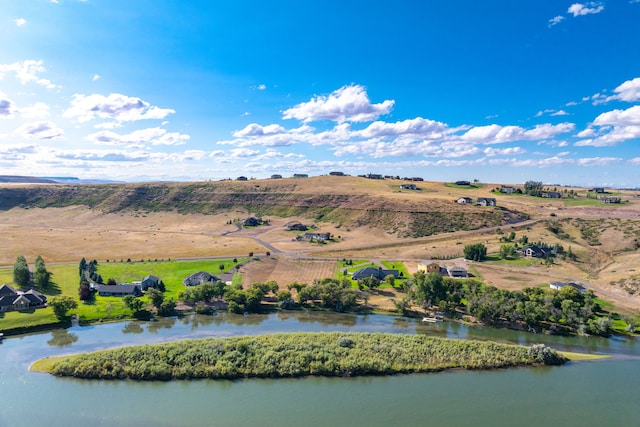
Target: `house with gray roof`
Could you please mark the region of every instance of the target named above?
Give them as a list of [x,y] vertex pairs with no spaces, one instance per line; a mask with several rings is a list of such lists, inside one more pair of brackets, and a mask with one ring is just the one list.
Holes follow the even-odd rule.
[[135,284],[106,285],[102,284],[94,284],[94,288],[97,292],[99,296],[115,296],[122,297],[130,295],[137,296],[142,295],[142,291],[139,285]]
[[141,290],[145,291],[146,290],[150,287],[155,288],[159,285],[160,279],[157,277],[153,275],[148,275],[143,278],[141,282],[140,281]]
[[8,285],[5,284],[0,287],[0,312],[13,311],[45,307],[47,299],[44,295],[34,289],[30,289],[26,291],[16,290]]
[[354,280],[358,280],[366,278],[371,277],[375,278],[379,280],[384,280],[386,276],[391,275],[398,279],[399,275],[398,270],[389,270],[383,269],[379,267],[366,267],[361,269],[360,269],[353,273],[352,278]]
[[219,279],[217,277],[209,273],[205,272],[198,272],[184,278],[183,283],[184,286],[197,286],[209,282],[215,282]]

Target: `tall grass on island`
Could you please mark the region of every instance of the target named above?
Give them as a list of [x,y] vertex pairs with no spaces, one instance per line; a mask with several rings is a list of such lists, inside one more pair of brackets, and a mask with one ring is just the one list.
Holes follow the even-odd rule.
[[274,378],[310,376],[352,376],[434,372],[452,369],[490,369],[532,365],[560,365],[568,360],[543,344],[529,347],[478,341],[458,340],[407,334],[322,332],[318,333],[286,333],[256,336],[191,340],[162,344],[128,347],[42,360],[36,363],[31,369],[45,371],[54,375],[93,379],[171,380],[202,379],[234,379],[256,377]]

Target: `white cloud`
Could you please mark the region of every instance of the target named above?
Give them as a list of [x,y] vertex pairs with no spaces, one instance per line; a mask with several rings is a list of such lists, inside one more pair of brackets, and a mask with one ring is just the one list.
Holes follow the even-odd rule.
[[357,133],[358,136],[369,138],[375,138],[405,135],[411,135],[417,138],[436,139],[443,138],[445,134],[451,132],[448,126],[444,123],[418,117],[417,118],[391,123],[380,121],[374,122],[363,130]]
[[489,144],[528,140],[541,140],[553,138],[557,135],[572,131],[576,126],[572,123],[561,123],[556,125],[546,124],[537,125],[532,129],[528,130],[518,126],[501,126],[494,124],[486,126],[473,127],[460,137],[462,140],[476,143]]
[[596,157],[592,158],[581,158],[576,161],[576,165],[581,166],[608,166],[613,164],[620,163],[623,159],[612,157]]
[[49,112],[49,106],[42,102],[38,102],[34,104],[34,105],[18,109],[20,113],[23,118],[32,119],[43,119],[49,117],[50,113]]
[[591,97],[594,105],[605,103],[614,100],[619,100],[628,102],[632,102],[640,100],[640,77],[633,78],[635,79],[625,81],[613,90],[616,95],[606,96],[600,94],[596,94]]
[[76,119],[80,122],[86,122],[96,118],[102,118],[120,121],[134,121],[148,119],[164,119],[167,115],[175,113],[175,110],[169,109],[164,109],[153,106],[139,98],[113,93],[107,96],[97,94],[87,95],[77,94],[73,95],[71,102],[71,107],[64,112],[63,117]]
[[0,80],[2,80],[7,73],[12,72],[14,73],[16,78],[23,84],[33,82],[51,89],[59,87],[50,81],[50,80],[38,77],[38,73],[46,72],[42,60],[26,60],[21,62],[17,62],[10,64],[0,64]]
[[[625,110],[614,110],[600,114],[589,126],[588,128],[578,134],[579,137],[592,137],[592,138],[579,141],[574,144],[577,146],[595,146],[599,147],[612,146],[625,141],[640,138],[640,105],[636,105]],[[599,128],[597,131],[593,128]]]
[[267,89],[266,88],[266,85],[265,84],[261,84],[259,85],[258,85],[257,89],[262,91],[263,90]]
[[572,14],[573,17],[582,16],[590,14],[596,14],[602,12],[604,9],[604,4],[597,2],[589,2],[584,4],[580,3],[574,3],[568,8],[567,13]]
[[564,17],[560,15],[552,18],[548,21],[548,26],[550,27],[554,26],[558,24],[565,19],[564,18]]
[[335,121],[339,123],[348,122],[364,122],[374,120],[381,116],[390,112],[394,104],[394,100],[386,100],[378,104],[371,104],[364,87],[359,85],[349,85],[341,88],[326,96],[317,96],[313,98],[308,102],[301,103],[283,112],[283,119],[289,119],[294,118],[306,122],[325,120]]
[[104,123],[99,123],[94,125],[94,128],[99,129],[114,129],[123,127],[122,123],[120,122],[102,122]]
[[239,131],[235,131],[233,134],[234,137],[239,138],[257,136],[261,136],[285,133],[286,131],[282,126],[274,124],[265,126],[262,126],[254,123],[248,125],[243,129]]
[[230,153],[231,157],[238,158],[244,158],[257,156],[260,152],[259,150],[253,150],[246,148],[238,148],[230,150]]
[[16,134],[24,138],[31,139],[44,140],[57,139],[62,136],[64,132],[53,123],[49,121],[39,121],[41,122],[28,123],[21,126],[15,131]]
[[86,139],[100,145],[126,145],[132,147],[141,147],[147,144],[156,145],[181,145],[186,143],[190,139],[190,135],[173,132],[169,133],[164,129],[156,127],[157,128],[149,128],[135,131],[128,134],[119,134],[115,132],[107,130],[88,135]]
[[102,77],[98,74],[94,74],[92,77],[92,81],[96,81],[100,79]]
[[10,99],[2,92],[0,92],[0,118],[13,118],[15,113],[16,109],[15,103]]
[[550,114],[552,116],[565,116],[569,114],[564,110],[561,109],[561,110],[556,111]]
[[520,147],[513,147],[500,149],[496,149],[492,147],[488,147],[483,150],[483,154],[489,157],[509,155],[522,154],[526,153],[526,151]]
[[25,25],[26,25],[27,22],[26,19],[22,18],[17,18],[19,19],[15,19],[15,21],[14,21],[16,26],[21,27]]

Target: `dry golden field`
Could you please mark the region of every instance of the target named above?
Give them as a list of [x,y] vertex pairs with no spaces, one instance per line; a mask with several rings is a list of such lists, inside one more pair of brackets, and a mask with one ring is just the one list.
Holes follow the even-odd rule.
[[[555,265],[547,266],[539,262],[526,265],[489,262],[471,265],[472,270],[488,283],[504,288],[517,289],[557,281],[577,280],[590,286],[601,296],[628,310],[640,310],[640,205],[640,200],[631,192],[616,192],[626,202],[616,206],[491,193],[499,184],[482,184],[477,188],[459,188],[436,182],[417,182],[420,191],[399,191],[403,181],[324,176],[305,179],[262,180],[243,182],[215,183],[215,191],[264,194],[339,195],[351,197],[362,211],[397,205],[398,211],[383,222],[369,224],[344,221],[326,221],[319,217],[296,215],[285,217],[263,216],[270,224],[253,228],[242,228],[227,222],[244,219],[253,213],[237,207],[206,214],[127,209],[112,213],[81,206],[48,208],[16,207],[0,211],[0,265],[12,265],[18,255],[24,255],[30,263],[39,254],[48,262],[76,262],[81,257],[99,259],[156,259],[198,257],[263,255],[268,251],[272,255],[242,267],[244,283],[275,280],[283,287],[295,280],[303,282],[334,275],[338,259],[400,260],[413,272],[421,260],[461,257],[464,246],[470,243],[484,243],[491,254],[500,250],[500,236],[514,232],[517,239],[526,234],[530,242],[560,243],[566,250],[569,246],[578,257],[576,262],[558,260]],[[529,214],[530,220],[467,231],[445,232],[418,238],[400,238],[389,221],[405,222],[404,210],[436,210],[440,212],[476,212],[480,209],[496,209],[459,206],[453,201],[461,196],[497,198],[497,206]],[[285,224],[294,221],[316,226],[315,231],[332,233],[336,240],[323,245],[294,240],[298,233],[285,230]],[[372,297],[370,304],[382,307],[389,306],[392,295],[379,294]],[[170,191],[180,191],[180,184],[170,184]],[[582,196],[586,190],[571,188]],[[348,207],[350,198],[340,203]]]

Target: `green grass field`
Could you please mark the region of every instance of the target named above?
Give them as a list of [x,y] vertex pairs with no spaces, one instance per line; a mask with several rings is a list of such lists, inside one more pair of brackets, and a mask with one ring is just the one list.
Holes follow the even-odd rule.
[[[158,277],[164,282],[166,287],[165,298],[172,298],[176,300],[180,291],[184,289],[182,282],[183,278],[198,271],[205,271],[215,275],[233,269],[235,265],[231,259],[211,260],[140,262],[122,262],[99,263],[98,272],[103,278],[105,282],[110,278],[115,279],[117,283],[129,283],[133,281],[139,281],[147,275],[154,275]],[[80,301],[78,297],[79,275],[78,264],[59,264],[46,267],[52,274],[52,285],[42,292],[49,297],[57,295],[67,295],[78,299],[78,308],[70,311],[69,314],[77,314],[82,322],[107,321],[132,317],[132,312],[125,306],[121,297],[110,297],[96,296],[92,300],[85,302]],[[49,307],[40,309],[21,312],[8,312],[0,315],[0,330],[40,326],[59,323]],[[15,287],[13,283],[13,268],[0,268],[0,283],[6,283]],[[238,260],[238,262],[244,261],[246,257]]]

